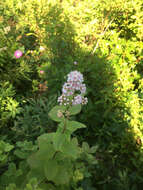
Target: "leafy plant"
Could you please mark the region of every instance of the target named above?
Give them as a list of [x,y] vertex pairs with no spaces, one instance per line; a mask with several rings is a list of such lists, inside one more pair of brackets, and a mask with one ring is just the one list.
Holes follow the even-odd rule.
[[13,98],[15,94],[15,91],[12,85],[8,82],[4,82],[3,84],[0,84],[1,85],[0,92],[0,106],[1,104],[0,111],[0,119],[1,123],[0,127],[2,127],[7,124],[10,119],[14,119],[16,116],[16,114],[19,114],[21,109],[20,110],[19,103]]
[[10,144],[5,142],[1,140],[0,143],[0,167],[1,167],[5,165],[6,165],[7,161],[8,163],[9,157],[9,153],[14,147],[15,146],[11,145]]
[[[37,177],[39,184],[44,182],[46,184],[52,182],[55,188],[66,188],[70,189],[70,186],[76,186],[76,182],[84,178],[84,173],[86,169],[84,165],[84,162],[79,164],[79,160],[81,161],[84,157],[82,156],[87,156],[86,160],[89,162],[92,162],[92,164],[96,163],[95,158],[89,153],[95,153],[93,148],[90,149],[87,143],[83,143],[82,148],[79,147],[77,138],[71,137],[72,133],[78,129],[87,127],[83,124],[75,121],[70,121],[70,116],[77,114],[81,111],[81,102],[75,102],[74,106],[74,98],[69,99],[73,97],[76,89],[76,85],[81,87],[80,80],[82,83],[82,74],[75,72],[71,72],[68,76],[68,82],[70,82],[71,86],[70,88],[66,87],[67,84],[63,86],[63,96],[65,97],[62,102],[64,105],[56,106],[48,113],[52,120],[59,122],[57,131],[52,133],[44,134],[38,138],[38,144],[39,150],[28,158],[28,163],[31,169],[28,175],[28,179],[29,178]],[[69,92],[73,92],[70,95]]]

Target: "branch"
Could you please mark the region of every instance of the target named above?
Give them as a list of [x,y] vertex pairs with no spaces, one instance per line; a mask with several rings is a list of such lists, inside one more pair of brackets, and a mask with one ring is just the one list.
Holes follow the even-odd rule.
[[112,19],[105,29],[100,35],[97,41],[96,45],[93,50],[92,55],[93,55],[96,50],[97,49],[99,44],[99,40],[101,39],[101,36],[105,36],[104,35],[112,23],[114,19]]

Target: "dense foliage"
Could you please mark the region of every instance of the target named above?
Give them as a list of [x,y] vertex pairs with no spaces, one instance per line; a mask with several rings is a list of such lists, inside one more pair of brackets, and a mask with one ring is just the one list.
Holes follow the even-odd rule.
[[[142,190],[143,186],[143,68],[143,0],[105,0],[1,0],[0,5],[0,190],[116,190]],[[71,109],[65,105],[59,105],[58,98],[61,94],[62,85],[66,82],[67,74],[73,71],[80,71],[83,75],[85,84],[87,89],[85,94],[88,99],[87,105],[71,105]]]

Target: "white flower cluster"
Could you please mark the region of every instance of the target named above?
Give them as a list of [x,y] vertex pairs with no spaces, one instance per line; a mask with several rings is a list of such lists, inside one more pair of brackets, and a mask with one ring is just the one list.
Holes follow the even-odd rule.
[[[62,91],[62,95],[58,98],[58,101],[60,105],[66,105],[73,104],[71,105],[82,104],[87,104],[88,101],[87,98],[84,97],[84,95],[86,91],[86,87],[84,83],[83,84],[84,79],[83,81],[83,76],[80,72],[76,71],[73,71],[69,73],[68,76],[67,82],[63,85]],[[77,93],[80,92],[80,94]]]
[[4,28],[4,33],[7,34],[8,34],[8,32],[12,29],[10,28],[12,27],[8,26]]

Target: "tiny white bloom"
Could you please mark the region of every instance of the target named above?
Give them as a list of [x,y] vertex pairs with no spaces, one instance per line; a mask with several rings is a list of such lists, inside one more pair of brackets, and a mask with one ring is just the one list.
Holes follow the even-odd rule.
[[42,46],[40,46],[39,51],[42,52],[46,49]]
[[10,26],[8,26],[4,28],[4,33],[7,34],[8,34],[8,33],[10,30],[11,29]]

